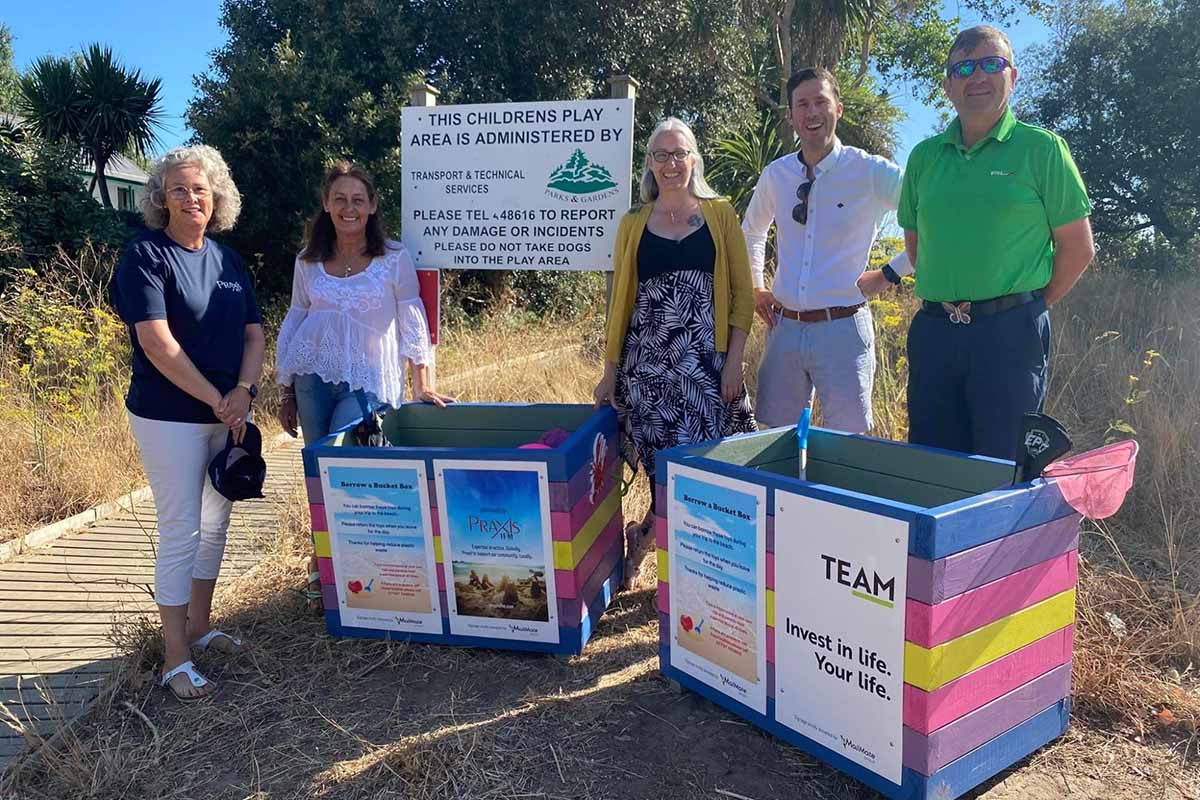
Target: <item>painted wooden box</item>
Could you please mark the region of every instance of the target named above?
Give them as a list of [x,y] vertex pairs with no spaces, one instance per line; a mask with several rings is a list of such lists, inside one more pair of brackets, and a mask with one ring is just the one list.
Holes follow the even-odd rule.
[[581,405],[459,403],[443,409],[421,404],[406,404],[386,416],[383,427],[389,446],[370,449],[349,444],[349,430],[339,431],[302,451],[328,631],[335,636],[380,638],[578,655],[621,583],[623,544],[615,412]]
[[1052,480],[1013,485],[1014,463],[816,429],[809,436],[806,481],[798,480],[798,449],[794,428],[782,428],[664,452],[657,463],[656,494],[661,666],[664,674],[892,798],[956,798],[1065,732],[1068,721],[1079,521]]

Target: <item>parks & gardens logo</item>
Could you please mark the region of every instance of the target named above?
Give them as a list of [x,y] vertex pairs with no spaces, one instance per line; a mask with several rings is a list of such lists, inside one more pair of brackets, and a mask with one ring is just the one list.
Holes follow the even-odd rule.
[[546,194],[559,200],[572,203],[587,203],[596,202],[613,196],[617,191],[618,187],[610,172],[603,166],[589,160],[582,150],[577,148],[567,161],[553,170],[549,176],[546,190]]

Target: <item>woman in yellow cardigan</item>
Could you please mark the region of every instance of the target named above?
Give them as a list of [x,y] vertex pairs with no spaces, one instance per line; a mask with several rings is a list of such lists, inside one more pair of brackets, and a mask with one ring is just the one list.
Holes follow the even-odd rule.
[[[614,255],[613,293],[609,309],[604,374],[594,392],[597,407],[608,402],[621,413],[625,457],[636,470],[639,460],[653,487],[656,453],[663,449],[756,430],[745,387],[742,360],[755,306],[747,250],[736,211],[708,185],[703,176],[703,162],[692,130],[678,118],[668,118],[659,123],[650,138],[640,189],[642,205],[626,215],[620,223]],[[651,540],[655,510],[652,491],[651,508],[643,522],[627,529],[626,581],[631,578]]]

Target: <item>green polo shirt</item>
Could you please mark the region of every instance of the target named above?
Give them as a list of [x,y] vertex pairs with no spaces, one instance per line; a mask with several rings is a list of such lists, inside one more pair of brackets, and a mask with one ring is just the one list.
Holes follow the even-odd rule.
[[898,213],[899,226],[918,233],[915,293],[922,299],[934,301],[980,300],[1044,288],[1051,278],[1053,262],[1053,229],[1091,214],[1091,208],[1083,182],[1064,139],[1049,131],[1017,121],[1010,108],[986,136],[968,150],[962,143],[961,124],[957,117],[943,133],[922,141],[912,152],[907,163]]

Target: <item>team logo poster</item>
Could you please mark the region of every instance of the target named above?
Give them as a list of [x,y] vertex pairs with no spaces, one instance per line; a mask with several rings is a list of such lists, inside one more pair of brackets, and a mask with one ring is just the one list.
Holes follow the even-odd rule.
[[443,548],[443,567],[447,584],[451,634],[555,643],[559,638],[547,474],[545,464],[525,462],[434,460]]
[[422,461],[322,458],[318,466],[323,487],[341,622],[346,626],[403,632],[442,633],[442,629],[426,472]]
[[761,713],[766,714],[767,685],[766,646],[766,488],[671,463],[668,467],[669,508],[668,513],[668,541],[671,623],[671,665]]
[[776,720],[898,785],[902,782],[904,636],[909,523],[818,499],[775,490],[775,590]]

